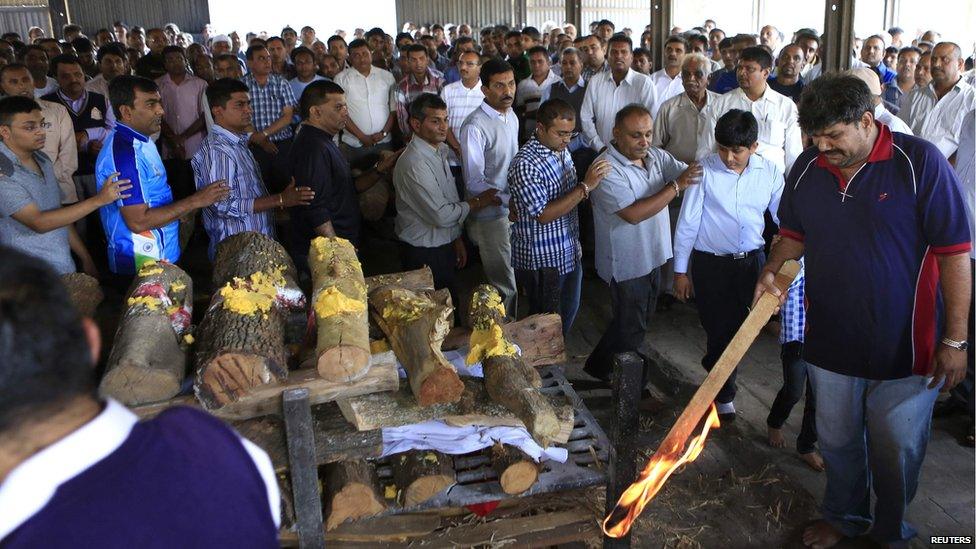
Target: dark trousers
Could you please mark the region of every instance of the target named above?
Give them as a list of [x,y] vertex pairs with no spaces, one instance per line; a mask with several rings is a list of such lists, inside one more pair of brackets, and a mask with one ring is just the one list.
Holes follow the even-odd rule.
[[767,418],[767,425],[772,428],[777,429],[781,428],[788,418],[793,407],[798,403],[806,388],[806,396],[801,427],[797,440],[797,451],[802,454],[813,452],[817,441],[815,421],[815,399],[807,372],[807,364],[802,358],[803,342],[793,341],[782,345],[781,354],[784,382],[774,401]]
[[623,281],[610,280],[610,289],[612,318],[602,337],[586,360],[586,371],[592,374],[601,374],[608,377],[612,371],[614,354],[628,352],[637,352],[644,340],[651,317],[655,310],[660,284],[660,268],[656,268],[646,275]]
[[278,149],[277,153],[272,155],[254,144],[249,147],[260,169],[262,178],[270,193],[279,193],[290,183],[288,160],[292,137],[274,143]]
[[579,308],[581,291],[582,265],[578,263],[574,270],[561,276],[556,268],[544,268],[533,270],[515,270],[515,277],[519,294],[527,298],[529,305],[528,315],[538,314],[555,313],[561,316],[563,336],[566,335],[571,327]]
[[[760,249],[741,259],[717,256],[695,250],[692,255],[693,268],[691,274],[700,321],[706,333],[706,353],[702,360],[703,367],[710,371],[749,313],[756,283],[765,260],[764,254]],[[734,400],[736,374],[734,370],[717,395],[716,402],[729,403]]]
[[436,247],[417,247],[401,241],[399,247],[402,267],[404,271],[415,270],[427,266],[431,269],[433,277],[435,289],[447,288],[451,294],[452,302],[457,309],[458,305],[458,296],[456,284],[456,265],[457,259],[452,243]]
[[168,183],[171,188],[174,200],[180,200],[193,194],[196,190],[195,185],[194,174],[189,160],[177,159],[168,159],[163,161]]

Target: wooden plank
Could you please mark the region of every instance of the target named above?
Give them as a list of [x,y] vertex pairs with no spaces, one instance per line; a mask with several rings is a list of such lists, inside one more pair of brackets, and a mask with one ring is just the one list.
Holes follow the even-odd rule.
[[[429,406],[419,406],[409,388],[403,387],[395,392],[377,393],[336,400],[344,417],[360,431],[394,427],[434,420],[442,420],[450,425],[463,426],[471,425],[524,427],[523,423],[508,410],[490,399],[481,378],[463,377],[465,388],[459,403],[441,403]],[[574,414],[572,407],[561,398],[551,398],[557,413],[560,431],[553,441],[561,444],[567,441],[573,428]]]
[[[363,378],[350,382],[337,382],[322,379],[314,367],[294,371],[285,381],[256,387],[253,391],[238,401],[227,405],[213,414],[226,420],[240,420],[280,413],[281,393],[286,390],[296,388],[305,388],[309,390],[309,401],[313,405],[334,401],[343,398],[384,391],[395,391],[399,386],[395,357],[391,351],[371,356],[372,363],[369,370]],[[194,396],[183,396],[166,401],[133,407],[132,409],[141,419],[152,418],[167,408],[178,405],[201,407]]]
[[[522,353],[521,358],[526,365],[537,367],[565,362],[565,344],[562,332],[561,318],[556,314],[540,314],[530,316],[518,321],[504,324],[502,328],[504,336],[518,346]],[[471,332],[470,328],[464,327],[454,327],[445,338],[441,350],[450,350],[467,348]]]
[[[606,514],[612,512],[615,503],[636,476],[636,448],[634,443],[638,429],[638,405],[641,397],[644,362],[640,356],[632,352],[615,355],[613,359],[613,382],[612,407],[613,415],[611,419],[608,478],[606,497]],[[603,537],[603,549],[631,547],[630,533],[622,537],[616,538]]]
[[[435,546],[466,547],[495,546],[500,545],[504,540],[519,546],[550,546],[554,543],[548,540],[550,535],[568,526],[575,525],[594,524],[592,513],[584,509],[572,510],[499,520],[476,524],[472,526],[450,529],[445,535],[433,537],[427,540]],[[531,534],[537,540],[532,544],[524,542],[522,538]]]
[[325,541],[322,535],[322,507],[314,451],[314,434],[309,399],[309,392],[307,388],[288,389],[282,394],[283,404],[283,413],[286,429],[289,460],[289,468],[296,519],[296,523],[300,544],[303,549],[325,548]]

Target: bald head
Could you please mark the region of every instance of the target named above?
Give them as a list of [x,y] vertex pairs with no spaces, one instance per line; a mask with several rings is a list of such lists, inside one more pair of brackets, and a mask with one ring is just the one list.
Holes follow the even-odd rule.
[[932,49],[930,64],[930,71],[933,82],[937,88],[943,88],[955,85],[964,69],[964,62],[961,49],[958,45],[952,42],[940,42]]

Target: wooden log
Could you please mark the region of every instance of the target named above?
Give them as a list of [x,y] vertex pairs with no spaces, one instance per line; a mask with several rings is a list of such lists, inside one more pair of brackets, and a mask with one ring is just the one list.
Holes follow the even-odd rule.
[[389,460],[392,467],[394,485],[399,494],[402,505],[408,507],[421,504],[455,483],[455,474],[450,457],[440,452],[427,450],[418,450],[405,452],[394,456]]
[[444,356],[441,350],[441,344],[449,329],[449,318],[453,311],[449,293],[445,290],[429,293],[420,293],[392,286],[384,286],[371,293],[369,299],[374,317],[385,335],[397,358],[407,372],[410,387],[419,404],[425,406],[459,400],[464,388],[456,370]]
[[343,522],[375,515],[385,510],[387,506],[379,490],[379,482],[373,465],[365,460],[337,462],[326,467],[325,486],[326,496],[325,500],[326,530],[331,530]]
[[467,363],[482,362],[486,389],[491,398],[511,411],[523,422],[535,441],[547,448],[559,431],[559,423],[552,405],[538,389],[541,385],[541,379],[536,369],[525,365],[517,354],[513,345],[505,338],[499,321],[504,317],[504,307],[497,291],[492,286],[482,285],[476,288],[471,300],[470,315],[472,332]]
[[377,221],[382,218],[387,209],[393,194],[391,185],[385,178],[381,178],[371,187],[358,195],[359,208],[363,219],[367,221]]
[[[483,378],[465,377],[461,379],[465,388],[457,403],[442,403],[420,407],[409,388],[403,386],[397,391],[357,396],[336,401],[344,417],[360,431],[365,431],[412,424],[437,419],[451,425],[465,426],[469,425],[525,427],[524,422],[509,410],[489,397]],[[566,443],[573,428],[574,416],[573,407],[560,397],[544,397],[555,410],[559,429],[552,442]]]
[[[561,319],[558,314],[536,314],[520,320],[502,325],[502,334],[521,350],[520,357],[526,366],[537,367],[563,363],[566,359]],[[469,327],[458,326],[450,330],[443,343],[442,350],[446,351],[468,347],[472,331]]]
[[284,247],[274,239],[258,232],[247,231],[232,235],[221,241],[216,248],[212,280],[213,288],[220,288],[231,282],[236,278],[247,279],[254,273],[260,271],[280,274],[281,286],[277,288],[278,294],[276,305],[282,308],[285,316],[285,342],[296,349],[304,342],[308,322],[305,295],[297,284],[298,274],[293,262]]
[[496,442],[491,451],[491,466],[498,476],[499,482],[504,492],[510,495],[516,495],[526,491],[538,480],[539,472],[539,465],[529,456],[516,447]]
[[190,326],[192,314],[192,280],[183,270],[169,263],[158,263],[150,261],[141,266],[126,297],[126,309],[120,321],[107,363],[106,373],[100,384],[100,394],[112,397],[128,405],[132,405],[165,400],[177,395],[184,377],[186,366],[186,348],[192,341]]
[[318,237],[312,241],[309,254],[309,262],[313,280],[313,296],[312,300],[317,333],[316,357],[318,371],[323,378],[335,381],[351,381],[363,376],[368,368],[370,355],[365,282],[355,250],[351,243],[345,239]]
[[384,286],[394,286],[415,291],[434,290],[434,285],[432,273],[429,267],[426,266],[419,269],[409,271],[377,275],[364,278],[367,289],[367,293],[371,293],[376,290]]
[[68,291],[69,297],[71,302],[80,315],[84,317],[93,317],[97,308],[105,298],[97,280],[93,277],[84,273],[70,273],[62,276],[62,281]]

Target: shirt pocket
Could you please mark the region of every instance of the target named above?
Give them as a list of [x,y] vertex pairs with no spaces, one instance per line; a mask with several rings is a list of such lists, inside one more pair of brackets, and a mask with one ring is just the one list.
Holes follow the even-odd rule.
[[783,146],[784,141],[784,135],[786,126],[783,122],[776,120],[770,120],[760,123],[759,134],[759,141],[777,147]]

